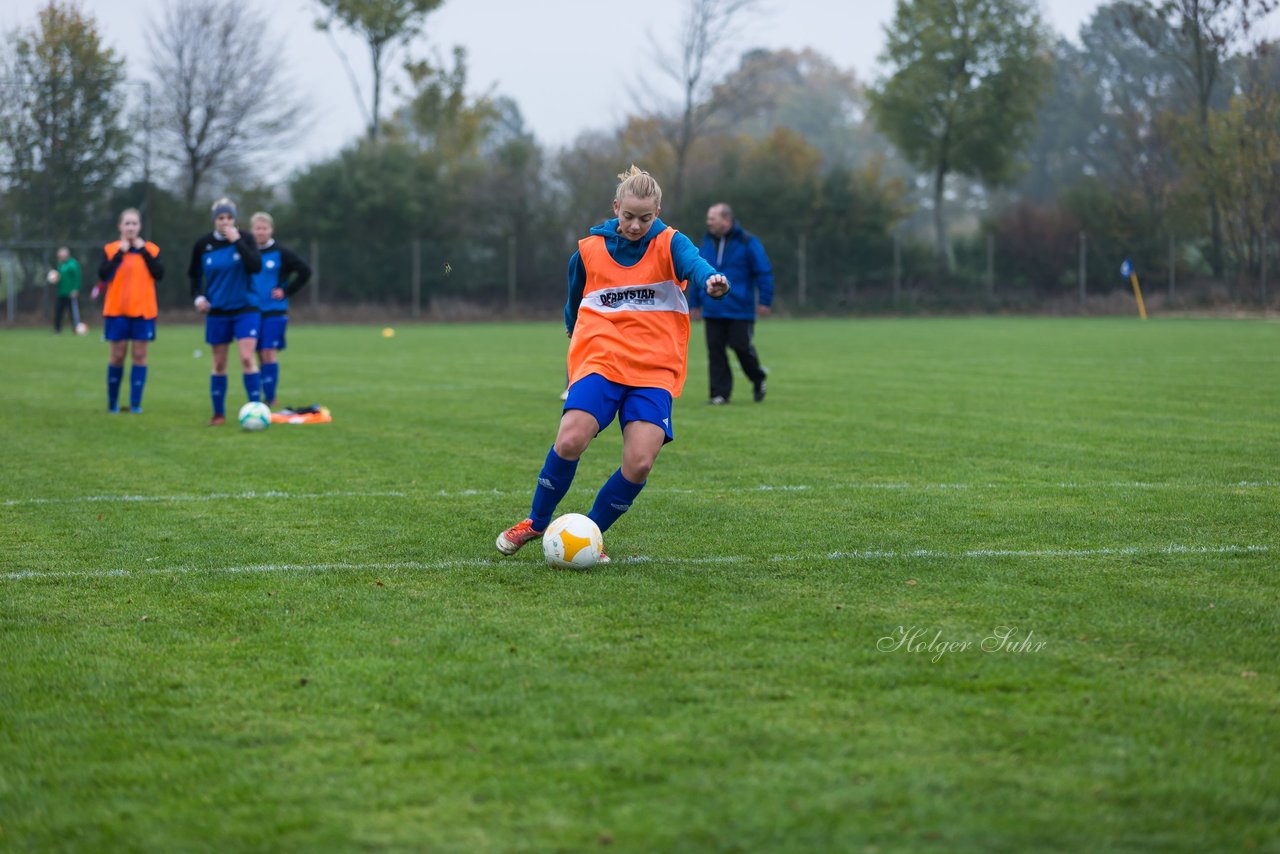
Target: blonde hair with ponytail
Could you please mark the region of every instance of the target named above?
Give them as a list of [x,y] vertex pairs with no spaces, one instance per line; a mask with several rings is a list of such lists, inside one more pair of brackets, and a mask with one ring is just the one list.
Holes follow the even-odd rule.
[[619,183],[615,193],[615,201],[620,201],[625,197],[630,197],[638,199],[653,199],[656,206],[660,207],[661,203],[662,191],[657,181],[647,172],[632,164],[629,170],[618,174]]

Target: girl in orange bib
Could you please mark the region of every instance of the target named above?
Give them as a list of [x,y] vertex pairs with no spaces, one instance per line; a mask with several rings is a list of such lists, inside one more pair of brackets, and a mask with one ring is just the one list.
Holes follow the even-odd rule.
[[570,342],[568,361],[570,386],[556,438],[536,482],[530,516],[497,536],[497,550],[508,556],[542,535],[573,480],[579,459],[594,437],[618,417],[623,436],[622,464],[600,489],[589,515],[603,533],[628,509],[643,488],[661,447],[673,439],[671,419],[673,398],[680,396],[686,374],[689,321],[686,281],[718,300],[729,291],[729,281],[701,257],[693,242],[658,219],[662,192],[654,177],[634,166],[620,175],[613,205],[615,217],[592,229],[569,261],[569,298],[564,315]]
[[156,285],[164,276],[158,245],[140,238],[140,215],[137,209],[128,208],[121,213],[118,225],[120,239],[104,245],[98,272],[100,283],[90,294],[95,300],[104,287],[104,335],[110,346],[108,373],[108,412],[119,413],[119,396],[126,350],[132,348],[132,366],[130,376],[130,412],[142,413],[142,397],[147,377],[148,344],[155,339],[157,308]]

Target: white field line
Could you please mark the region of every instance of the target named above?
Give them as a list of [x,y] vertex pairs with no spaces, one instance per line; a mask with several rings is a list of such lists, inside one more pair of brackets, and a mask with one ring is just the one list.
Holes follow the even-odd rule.
[[[252,491],[198,495],[98,495],[56,498],[52,497],[17,498],[0,501],[0,507],[54,504],[103,503],[167,503],[273,499],[286,500],[309,500],[362,497],[385,498],[404,498],[423,497],[446,498],[529,496],[532,489],[511,490],[469,488],[455,491],[443,490],[415,494],[403,491],[336,491],[313,493],[293,493],[282,491]],[[804,492],[827,489],[833,490],[952,491],[977,489],[992,490],[1017,487],[1032,490],[1048,487],[1067,490],[1112,489],[1148,490],[1271,489],[1280,488],[1280,481],[1240,481],[1229,483],[1168,483],[1124,482],[1029,484],[992,483],[976,484],[952,483],[856,482],[820,484],[761,484],[744,490],[760,492]],[[704,494],[723,490],[709,488],[652,487],[649,492],[672,494]]]
[[248,491],[237,493],[215,493],[203,495],[103,495],[57,498],[34,498],[11,499],[0,502],[0,506],[13,506],[43,504],[109,503],[170,503],[268,499],[303,500],[360,497],[407,497],[407,493],[395,491],[372,492],[340,491],[317,493],[292,493],[280,491]]
[[[775,555],[765,559],[750,558],[745,556],[724,556],[681,558],[658,558],[650,556],[631,556],[615,560],[619,564],[691,565],[721,565],[753,562],[784,563],[825,561],[834,562],[872,562],[888,560],[954,560],[980,558],[1087,558],[1117,556],[1204,555],[1260,554],[1270,552],[1270,546],[1250,545],[1194,546],[1170,545],[1162,547],[1128,547],[1081,549],[983,549],[952,551],[926,549],[904,550],[864,550],[831,552],[824,555]],[[530,568],[529,562],[479,558],[417,562],[289,564],[269,564],[221,567],[198,567],[186,566],[167,568],[77,570],[62,572],[32,570],[0,573],[0,580],[16,581],[30,579],[134,577],[182,574],[254,574],[320,572],[362,572],[404,569],[430,571],[470,568],[507,567],[518,569]]]

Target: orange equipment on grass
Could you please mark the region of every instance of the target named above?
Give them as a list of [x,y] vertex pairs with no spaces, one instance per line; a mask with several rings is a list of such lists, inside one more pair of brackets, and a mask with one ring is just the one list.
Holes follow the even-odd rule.
[[311,406],[286,408],[272,413],[271,418],[271,424],[316,424],[329,423],[333,421],[329,408],[312,404]]

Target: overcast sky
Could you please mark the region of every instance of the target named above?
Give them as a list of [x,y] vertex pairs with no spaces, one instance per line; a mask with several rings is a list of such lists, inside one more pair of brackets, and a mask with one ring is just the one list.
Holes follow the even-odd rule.
[[[670,81],[645,62],[650,53],[648,34],[676,36],[686,0],[646,0],[640,3],[611,3],[588,0],[447,0],[427,18],[426,32],[409,50],[419,58],[436,51],[446,57],[455,44],[468,51],[469,87],[475,93],[491,91],[514,98],[539,142],[552,146],[564,145],[585,129],[610,129],[631,110],[628,93],[639,80],[670,92]],[[280,0],[247,4],[263,10],[287,60],[293,87],[304,97],[314,116],[311,132],[281,161],[287,169],[333,154],[360,133],[364,122],[345,72],[329,39],[313,28],[317,5],[311,0]],[[876,79],[884,27],[891,18],[895,0],[762,0],[766,10],[744,25],[741,43],[722,58],[726,70],[735,66],[742,51],[749,48],[814,48],[865,81]],[[124,55],[131,79],[147,78],[145,29],[167,0],[81,0],[80,7],[96,17],[108,44]],[[1051,28],[1073,40],[1100,0],[1041,0]],[[5,0],[0,6],[0,29],[31,26],[46,0]],[[367,52],[355,37],[341,32],[337,39],[355,67],[368,101]],[[276,80],[264,83],[264,98],[279,84]],[[398,100],[393,93],[383,104],[394,105]],[[404,55],[397,55],[392,65],[398,69]]]

